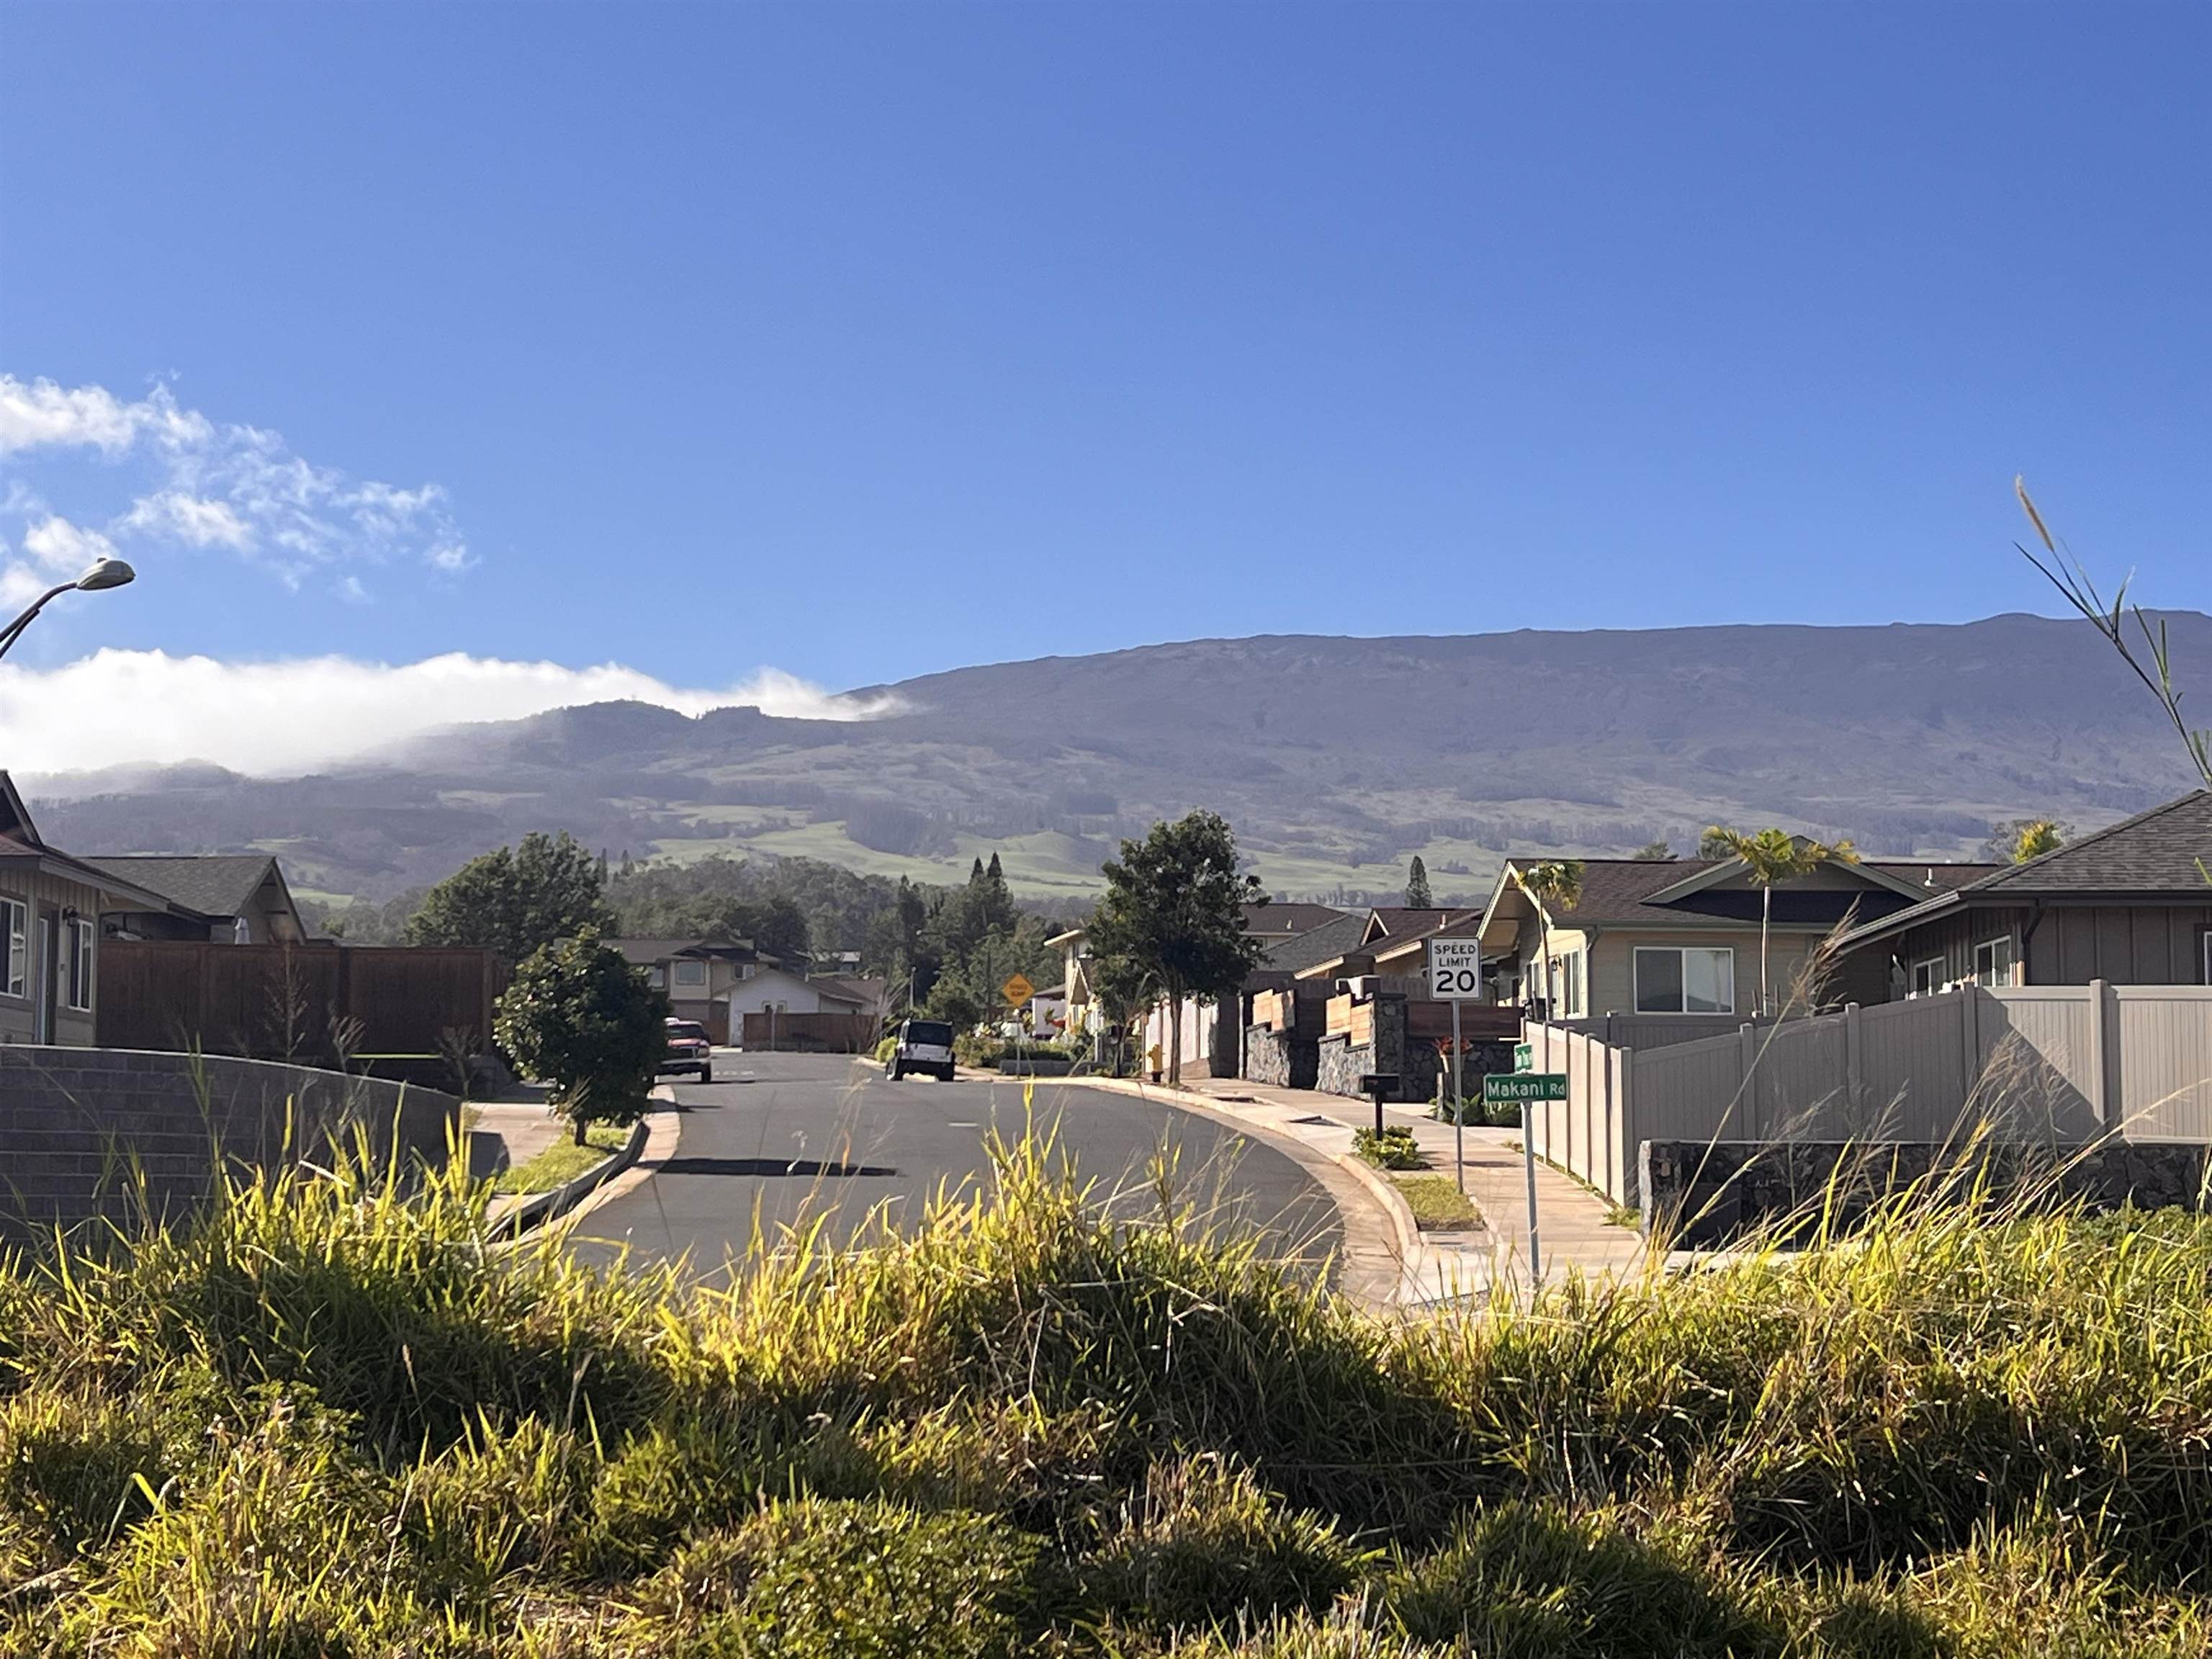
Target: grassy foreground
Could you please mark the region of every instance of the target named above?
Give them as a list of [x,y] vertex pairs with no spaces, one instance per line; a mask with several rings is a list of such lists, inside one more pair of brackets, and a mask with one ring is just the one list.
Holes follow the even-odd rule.
[[1853,1250],[1607,1294],[1559,1290],[1530,1311],[1384,1325],[1180,1220],[1112,1229],[1035,1147],[1007,1152],[991,1194],[939,1206],[914,1236],[839,1257],[805,1237],[761,1252],[728,1291],[684,1293],[658,1272],[602,1276],[548,1237],[491,1249],[480,1190],[442,1185],[411,1204],[344,1176],[245,1188],[196,1228],[0,1272],[0,1652],[11,1656],[1225,1656],[1278,1659],[1485,1656],[2204,1655],[2212,1486],[2212,1228],[2192,1221],[1894,1218]]

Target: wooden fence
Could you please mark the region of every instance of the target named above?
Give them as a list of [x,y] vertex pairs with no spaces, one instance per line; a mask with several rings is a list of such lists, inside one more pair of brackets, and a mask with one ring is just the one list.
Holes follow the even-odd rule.
[[1535,1070],[1566,1073],[1569,1099],[1530,1109],[1528,1130],[1534,1151],[1622,1202],[1634,1202],[1638,1149],[1643,1141],[1876,1140],[1941,1144],[1985,1123],[1999,1138],[2076,1143],[2112,1133],[2130,1140],[2212,1141],[2212,988],[2113,985],[2098,981],[2087,986],[1962,989],[1818,1018],[1739,1027],[1734,1033],[1639,1048],[1608,1043],[1586,1031],[1530,1022],[1524,1030]]
[[98,956],[96,1041],[102,1048],[191,1050],[251,1058],[331,1063],[346,1055],[440,1056],[458,1042],[473,1054],[489,1047],[493,1006],[508,976],[492,951],[472,948],[366,946],[329,942],[253,945],[103,939]]
[[864,1012],[830,1012],[801,1013],[766,1011],[744,1012],[742,1018],[742,1043],[744,1050],[859,1054],[871,1051],[879,1040],[883,1027],[875,1016]]

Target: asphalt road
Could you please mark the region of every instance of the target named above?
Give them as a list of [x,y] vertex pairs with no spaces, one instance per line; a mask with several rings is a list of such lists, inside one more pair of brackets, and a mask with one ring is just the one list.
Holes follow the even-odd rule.
[[[987,1143],[994,1127],[1011,1139],[1021,1134],[1026,1116],[1018,1080],[890,1083],[879,1067],[839,1056],[717,1053],[713,1084],[676,1083],[681,1136],[671,1161],[633,1191],[593,1211],[581,1222],[580,1245],[596,1253],[617,1239],[647,1258],[684,1257],[702,1276],[717,1276],[752,1234],[756,1206],[765,1232],[829,1212],[831,1232],[846,1238],[878,1208],[894,1225],[917,1217],[939,1188],[972,1187],[988,1173]],[[1317,1261],[1341,1245],[1334,1206],[1297,1164],[1273,1148],[1191,1113],[1111,1091],[1038,1080],[1033,1107],[1037,1132],[1057,1129],[1060,1150],[1115,1212],[1157,1211],[1146,1172],[1164,1149],[1175,1159],[1176,1189],[1232,1228],[1261,1230],[1273,1255]]]

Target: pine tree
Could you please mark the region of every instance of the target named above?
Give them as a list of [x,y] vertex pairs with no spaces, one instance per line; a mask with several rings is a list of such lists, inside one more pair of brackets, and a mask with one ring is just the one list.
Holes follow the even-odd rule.
[[985,879],[985,872],[982,861],[979,856],[974,861],[969,880],[970,887],[979,885]]
[[1428,877],[1423,859],[1415,854],[1409,866],[1405,890],[1405,902],[1407,908],[1419,909],[1433,908],[1433,902]]

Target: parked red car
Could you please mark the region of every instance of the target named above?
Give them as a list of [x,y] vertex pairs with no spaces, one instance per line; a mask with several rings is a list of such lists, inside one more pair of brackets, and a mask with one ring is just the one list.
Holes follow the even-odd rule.
[[695,1073],[700,1083],[711,1082],[711,1042],[706,1030],[698,1023],[670,1017],[666,1021],[666,1052],[656,1072],[660,1074]]

